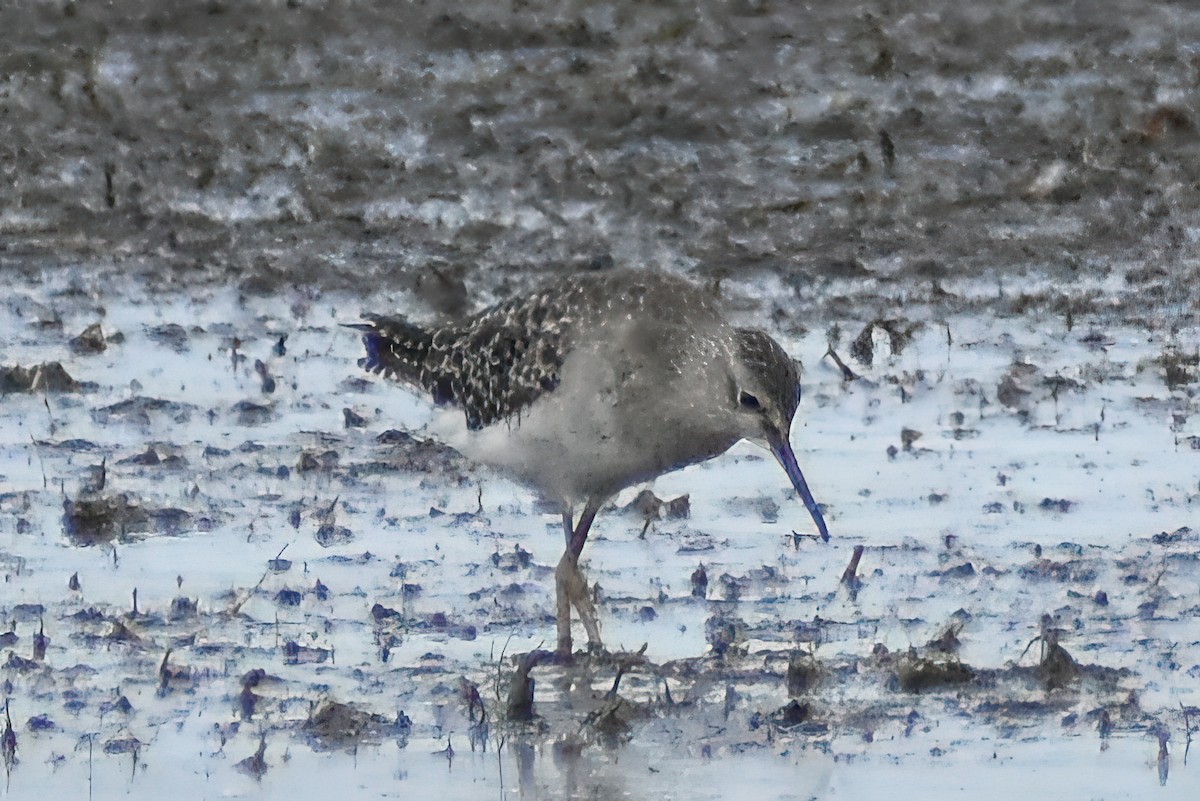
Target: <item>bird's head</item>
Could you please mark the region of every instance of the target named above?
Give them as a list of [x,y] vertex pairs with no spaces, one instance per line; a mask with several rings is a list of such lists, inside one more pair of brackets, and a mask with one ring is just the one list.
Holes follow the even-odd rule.
[[801,390],[799,362],[791,358],[774,339],[761,330],[740,328],[736,332],[736,350],[733,361],[730,402],[733,406],[740,433],[745,438],[768,449],[774,454],[808,509],[823,539],[827,540],[829,535],[820,507],[813,498],[791,448],[789,437],[790,428],[800,400]]

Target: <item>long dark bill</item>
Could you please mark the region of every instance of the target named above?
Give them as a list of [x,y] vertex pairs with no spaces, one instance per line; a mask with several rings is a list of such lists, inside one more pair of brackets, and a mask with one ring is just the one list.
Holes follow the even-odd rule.
[[819,531],[822,541],[829,541],[829,533],[820,508],[810,491],[789,442],[786,437],[772,437],[769,443],[771,450],[787,474],[792,484],[803,501]]

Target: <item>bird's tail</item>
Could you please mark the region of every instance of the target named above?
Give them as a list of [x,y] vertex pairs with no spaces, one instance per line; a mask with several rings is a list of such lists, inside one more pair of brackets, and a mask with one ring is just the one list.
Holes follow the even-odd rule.
[[369,372],[420,384],[433,341],[433,334],[426,329],[401,318],[374,316],[367,322],[342,325],[362,332],[366,355],[358,364]]

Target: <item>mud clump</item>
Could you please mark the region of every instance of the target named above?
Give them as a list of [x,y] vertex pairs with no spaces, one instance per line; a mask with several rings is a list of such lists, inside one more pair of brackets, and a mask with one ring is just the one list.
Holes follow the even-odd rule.
[[235,404],[231,409],[231,413],[234,417],[238,425],[248,427],[264,425],[274,420],[277,416],[272,406],[260,404],[247,400],[243,400]]
[[115,737],[109,740],[104,744],[103,749],[104,753],[110,755],[136,754],[145,743],[131,735],[122,737]]
[[302,453],[296,467],[297,471],[301,473],[320,471],[332,471],[338,467],[340,457],[336,450],[328,450],[321,452],[305,449]]
[[770,715],[770,721],[780,729],[787,730],[795,728],[809,721],[811,716],[810,704],[793,699]]
[[821,670],[814,660],[810,658],[796,655],[789,662],[786,673],[787,693],[793,698],[812,692],[820,680]]
[[77,392],[81,386],[69,375],[58,361],[45,363],[31,367],[0,367],[0,395],[16,393],[48,391],[53,392]]
[[326,699],[315,706],[301,728],[311,744],[317,750],[349,749],[369,740],[393,733],[403,727],[405,717],[402,712],[396,722],[390,722],[381,715],[366,712],[340,702]]
[[169,323],[149,328],[146,333],[148,338],[159,344],[170,348],[177,353],[184,353],[189,349],[188,332],[181,325],[174,323]]
[[86,546],[106,543],[125,538],[130,532],[147,530],[151,516],[134,500],[124,493],[115,495],[64,501],[64,531],[73,545]]
[[179,535],[193,526],[192,514],[183,509],[145,507],[133,496],[123,493],[103,495],[86,492],[78,498],[64,500],[63,524],[66,535],[72,544],[83,547],[127,540],[130,535],[153,533]]
[[1037,669],[1037,675],[1046,689],[1060,689],[1067,686],[1078,678],[1081,672],[1079,664],[1063,647],[1056,642],[1049,642]]
[[198,609],[196,601],[186,596],[176,596],[171,602],[168,614],[168,620],[173,622],[189,620],[195,618],[198,614]]
[[102,353],[107,349],[107,341],[99,323],[94,323],[86,328],[83,332],[69,341],[69,346],[74,353],[82,355]]
[[1014,410],[1027,409],[1037,381],[1041,376],[1041,370],[1035,365],[1023,362],[1018,362],[1013,364],[998,384],[995,393],[997,400],[1004,406]]
[[465,460],[457,450],[431,439],[420,439],[405,432],[390,428],[376,437],[376,443],[387,447],[389,469],[411,472],[443,474],[461,472],[465,465]]
[[1044,511],[1052,512],[1067,513],[1075,506],[1075,502],[1065,499],[1057,499],[1046,497],[1039,504],[1039,508]]
[[155,442],[147,445],[147,450],[119,460],[117,464],[147,467],[157,467],[175,469],[186,467],[188,463],[181,453],[179,447],[169,443]]
[[975,679],[975,671],[969,666],[957,661],[938,662],[931,659],[918,657],[907,657],[898,665],[893,680],[896,687],[904,692],[919,693],[929,690],[968,684]]
[[690,514],[690,496],[686,494],[670,500],[659,499],[650,489],[644,489],[628,504],[621,510],[643,518],[646,528],[653,521],[665,518],[669,520],[686,519]]
[[[850,353],[853,358],[865,366],[871,366],[877,357],[885,356],[880,350],[890,351],[886,356],[899,356],[912,339],[914,335],[921,327],[921,323],[904,324],[904,321],[891,319],[877,319],[866,325],[851,344]],[[882,344],[884,349],[878,348]]]
[[244,774],[253,778],[257,781],[260,781],[267,771],[268,766],[265,760],[265,752],[266,748],[265,735],[262,735],[257,749],[254,754],[236,763],[235,768]]
[[1073,560],[1065,562],[1058,562],[1048,559],[1042,558],[1023,566],[1018,569],[1018,574],[1022,579],[1040,581],[1052,581],[1074,583],[1083,583],[1095,581],[1098,570],[1081,560]]
[[1151,540],[1154,544],[1161,545],[1175,544],[1194,541],[1195,537],[1192,529],[1184,525],[1172,532],[1168,532],[1164,531],[1154,535]]
[[718,657],[723,657],[733,649],[736,651],[737,645],[745,640],[745,622],[736,618],[729,618],[715,615],[707,620],[705,624],[705,631],[706,639],[714,655]]
[[301,645],[290,639],[284,646],[283,652],[285,664],[291,665],[304,664],[322,664],[332,659],[332,652],[325,648]]
[[314,536],[314,538],[319,545],[326,548],[338,545],[348,544],[354,540],[353,532],[348,528],[343,526],[339,526],[329,523],[325,523],[320,526]]
[[170,664],[172,650],[168,649],[165,654],[159,668],[159,688],[158,692],[160,696],[165,695],[173,691],[190,691],[194,690],[197,678],[197,672],[187,665],[178,666]]
[[548,652],[536,650],[518,658],[517,667],[510,679],[506,708],[506,716],[508,720],[516,722],[530,722],[536,717],[533,708],[535,682],[530,674],[533,668],[550,657]]
[[612,748],[628,742],[633,738],[633,723],[643,714],[641,709],[618,695],[614,695],[606,700],[584,720],[584,727],[589,730],[599,743],[605,747]]
[[1155,361],[1160,369],[1163,380],[1169,390],[1179,390],[1198,380],[1200,376],[1200,353],[1187,353],[1176,347],[1167,347]]
[[141,396],[137,396],[93,411],[92,418],[97,424],[105,425],[111,422],[130,422],[147,426],[151,424],[152,416],[164,415],[169,417],[173,422],[181,424],[189,421],[192,413],[197,408],[191,404]]

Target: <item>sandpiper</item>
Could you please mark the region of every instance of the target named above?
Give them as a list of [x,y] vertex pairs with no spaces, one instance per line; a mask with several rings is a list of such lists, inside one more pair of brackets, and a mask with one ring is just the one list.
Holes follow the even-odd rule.
[[398,317],[368,316],[369,322],[350,326],[362,331],[367,356],[359,363],[368,370],[408,384],[448,410],[433,427],[444,440],[473,460],[507,471],[561,509],[566,548],[556,570],[557,650],[563,656],[571,654],[571,605],[576,608],[591,645],[601,646],[598,618],[578,563],[591,525],[602,505],[620,490],[684,466],[714,458],[744,438],[771,450],[807,507],[822,538],[829,539],[826,524],[798,465],[788,435],[800,398],[800,366],[765,331],[731,326],[721,314],[714,292],[678,277],[650,272],[613,270],[566,277],[531,295],[502,302],[456,324],[425,328]]

